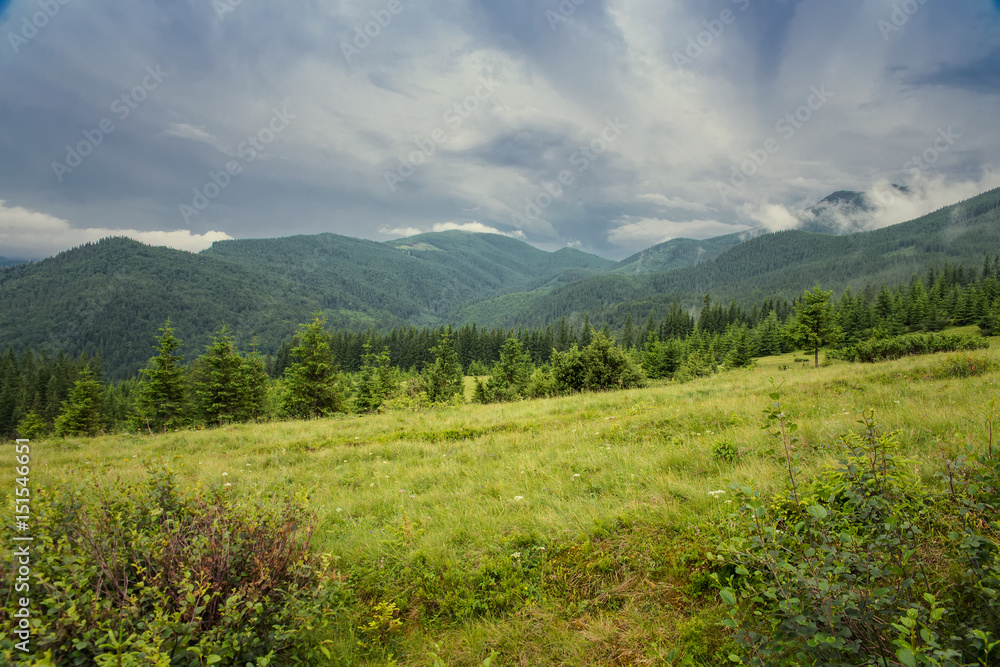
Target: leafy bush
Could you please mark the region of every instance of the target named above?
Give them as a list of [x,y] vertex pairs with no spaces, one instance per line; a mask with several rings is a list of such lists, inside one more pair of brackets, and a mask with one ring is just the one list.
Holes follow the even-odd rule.
[[[730,658],[743,664],[951,666],[993,664],[1000,658],[1000,569],[997,512],[1000,502],[1000,464],[993,447],[994,412],[990,409],[988,454],[979,456],[971,468],[962,461],[948,464],[947,492],[933,494],[909,475],[899,456],[898,434],[880,432],[872,411],[863,421],[865,431],[842,436],[845,454],[837,468],[804,485],[796,481],[795,459],[789,457],[790,494],[768,499],[746,487],[732,486],[741,505],[736,531],[713,558],[733,574],[720,583],[720,595],[733,611],[723,624],[734,630],[747,655]],[[782,412],[779,395],[767,413],[769,429],[779,423],[778,436],[789,453],[793,425]],[[951,562],[962,563],[966,571],[956,574]]]
[[912,356],[942,352],[970,351],[989,348],[989,342],[981,337],[968,334],[925,333],[927,334],[912,334],[887,338],[876,338],[829,353],[830,357],[856,362],[872,363],[897,359]]
[[[59,665],[111,664],[142,665],[265,664],[308,657],[306,637],[332,620],[342,607],[340,580],[326,559],[309,552],[310,527],[303,528],[302,510],[290,504],[276,511],[237,503],[223,487],[198,496],[181,494],[171,471],[152,468],[146,482],[97,488],[94,502],[86,502],[81,491],[68,490],[53,496],[40,489],[31,506],[36,511],[32,595],[34,609],[31,648],[40,656],[49,650]],[[13,556],[5,549],[0,576],[0,590],[7,591],[0,619],[9,628],[16,604]],[[13,663],[23,659],[9,635],[0,639],[0,653]]]
[[612,389],[626,389],[644,386],[645,378],[640,368],[634,364],[626,352],[611,342],[605,335],[599,333],[594,335],[592,342],[581,350],[575,345],[565,352],[554,352],[552,358],[552,376],[561,391],[602,391]]

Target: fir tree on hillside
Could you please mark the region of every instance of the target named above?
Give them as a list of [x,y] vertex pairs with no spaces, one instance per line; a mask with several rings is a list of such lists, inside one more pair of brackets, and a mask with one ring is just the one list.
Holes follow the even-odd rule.
[[244,378],[243,362],[224,324],[203,355],[195,362],[195,378],[194,387],[201,413],[206,422],[222,424],[240,420],[245,411],[243,382]]
[[818,283],[812,291],[805,292],[796,307],[795,321],[789,329],[789,334],[794,342],[805,350],[811,350],[814,354],[815,367],[819,367],[818,358],[819,349],[825,345],[838,342],[843,335],[840,327],[836,322],[834,315],[832,299],[832,291],[823,291]]
[[444,333],[438,345],[431,349],[435,357],[435,362],[427,371],[425,377],[425,385],[428,398],[431,402],[446,402],[464,390],[464,381],[462,369],[453,346],[450,326]]
[[103,403],[103,387],[88,363],[81,370],[77,379],[70,393],[69,400],[62,403],[62,411],[55,421],[56,433],[61,436],[96,435],[101,429],[104,422]]
[[287,415],[298,418],[308,418],[321,417],[345,410],[344,399],[341,391],[339,374],[331,350],[331,337],[326,328],[326,320],[315,312],[313,322],[301,325],[292,352],[297,361],[285,370],[287,389],[283,407]]
[[176,338],[168,318],[163,327],[158,330],[163,333],[157,340],[156,349],[159,353],[150,359],[148,367],[140,371],[142,379],[139,385],[136,400],[135,420],[140,427],[145,426],[148,430],[162,432],[182,425],[187,415],[187,384],[181,356],[174,353],[183,342]]

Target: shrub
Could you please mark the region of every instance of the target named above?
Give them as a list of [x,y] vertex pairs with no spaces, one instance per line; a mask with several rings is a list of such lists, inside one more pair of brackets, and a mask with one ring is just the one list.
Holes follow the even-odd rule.
[[[959,472],[965,463],[948,464],[948,491],[934,494],[910,476],[898,455],[898,434],[879,431],[873,412],[864,417],[864,432],[842,436],[845,455],[838,466],[809,483],[796,483],[794,460],[789,458],[789,494],[767,499],[747,487],[732,486],[741,505],[736,531],[713,558],[733,574],[720,583],[720,595],[732,612],[722,624],[732,629],[747,655],[730,658],[741,664],[766,665],[785,664],[947,666],[993,664],[1000,658],[1000,566],[996,513],[1000,496],[1000,462],[993,449],[994,412],[990,409],[988,454],[979,456],[971,469]],[[780,396],[766,413],[769,429],[780,423],[778,434],[788,453],[793,426],[781,410]],[[966,571],[957,576],[951,562],[963,563]],[[947,540],[933,539],[947,532]]]
[[[340,580],[327,561],[309,551],[310,526],[304,529],[302,509],[290,504],[275,510],[239,504],[222,488],[197,496],[181,494],[171,471],[151,468],[147,481],[97,488],[94,502],[85,502],[81,491],[67,490],[53,497],[42,490],[32,499],[35,524],[32,599],[35,606],[32,648],[39,656],[50,650],[57,665],[118,664],[197,665],[218,663],[266,665],[275,660],[288,660],[307,651],[305,638],[337,615],[342,606]],[[0,576],[0,587],[7,591],[0,619],[8,628],[15,608],[13,555],[5,549]],[[8,635],[0,639],[0,653],[12,662],[22,658]]]
[[872,363],[897,359],[912,356],[942,352],[970,351],[989,348],[989,342],[981,337],[968,334],[925,333],[927,334],[914,334],[884,338],[876,338],[836,351],[831,351],[828,356],[848,361]]

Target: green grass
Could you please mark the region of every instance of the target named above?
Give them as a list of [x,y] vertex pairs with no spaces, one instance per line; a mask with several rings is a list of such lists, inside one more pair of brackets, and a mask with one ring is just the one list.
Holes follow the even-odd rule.
[[[958,455],[967,442],[982,443],[984,406],[997,396],[997,371],[966,378],[943,378],[944,354],[873,365],[795,363],[798,354],[758,360],[757,367],[679,385],[506,404],[300,422],[282,422],[162,435],[53,440],[33,442],[33,486],[50,487],[143,477],[145,461],[165,460],[188,486],[225,487],[248,500],[305,496],[316,517],[315,546],[333,555],[356,595],[352,616],[331,640],[343,664],[387,665],[391,653],[399,665],[429,665],[432,650],[450,665],[477,665],[495,649],[494,665],[663,665],[671,648],[705,666],[715,664],[726,643],[717,597],[705,583],[705,558],[729,523],[727,494],[709,495],[735,482],[772,492],[784,488],[784,459],[765,452],[775,446],[761,429],[761,412],[769,404],[770,376],[782,385],[784,407],[799,424],[805,477],[836,459],[838,435],[857,428],[862,411],[874,407],[884,428],[900,430],[905,456],[929,485],[946,457]],[[355,631],[376,601],[395,601],[403,624],[382,646],[361,651]],[[736,462],[716,461],[711,451],[723,440],[740,450]],[[484,613],[461,613],[467,601],[492,599]],[[996,342],[991,349],[974,355],[1000,363]]]

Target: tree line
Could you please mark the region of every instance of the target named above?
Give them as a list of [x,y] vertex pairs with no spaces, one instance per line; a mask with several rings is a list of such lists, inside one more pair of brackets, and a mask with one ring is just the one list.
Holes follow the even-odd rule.
[[[746,309],[734,303],[722,304],[706,295],[697,314],[674,303],[662,318],[649,317],[639,326],[629,314],[619,331],[594,328],[585,314],[580,327],[564,318],[542,329],[482,330],[475,325],[394,329],[387,333],[331,331],[319,312],[273,355],[239,349],[224,325],[197,359],[187,365],[169,320],[160,328],[153,355],[138,377],[116,382],[103,381],[100,358],[7,350],[0,361],[0,433],[23,436],[90,434],[124,429],[153,433],[171,429],[282,418],[310,418],[345,412],[369,413],[385,408],[464,401],[464,375],[477,376],[473,398],[482,403],[642,385],[646,379],[683,381],[753,364],[753,359],[805,348],[818,365],[821,347],[834,346],[845,359],[866,357],[851,351],[867,341],[881,341],[912,332],[935,332],[947,326],[977,324],[984,335],[1000,335],[1000,267],[988,258],[981,269],[949,266],[928,272],[898,286],[844,293],[837,299],[817,286],[792,302],[770,299]],[[924,349],[911,342],[890,344],[894,350]]]

